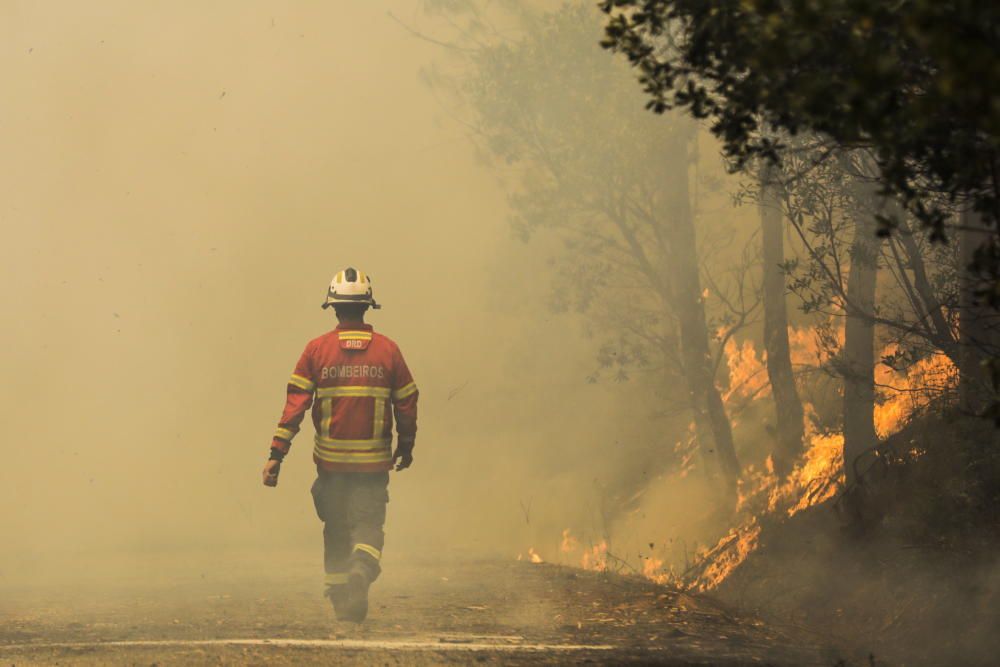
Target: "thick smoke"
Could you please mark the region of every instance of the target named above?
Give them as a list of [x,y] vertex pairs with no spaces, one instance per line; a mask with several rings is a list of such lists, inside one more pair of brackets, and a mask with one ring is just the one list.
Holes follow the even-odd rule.
[[569,524],[600,535],[600,488],[621,459],[660,441],[644,404],[620,386],[585,383],[594,363],[592,342],[579,335],[578,320],[549,312],[546,241],[526,246],[510,237],[504,194],[490,171],[481,167],[449,109],[418,82],[417,66],[441,55],[438,47],[415,39],[385,14],[414,11],[410,2],[298,5],[234,2],[214,6],[57,3],[7,3],[0,8],[4,102],[0,107],[0,210],[6,239],[0,295],[5,312],[2,402],[9,430],[0,485],[1,584],[142,573],[163,568],[198,571],[214,563],[238,564],[280,549],[318,560],[318,527],[307,492],[313,473],[308,426],[293,447],[276,491],[261,487],[258,473],[283,402],[284,382],[305,342],[334,325],[319,305],[332,273],[350,262],[367,270],[385,307],[370,320],[400,344],[423,392],[415,467],[392,480],[387,558],[416,553],[490,553],[513,557],[530,544],[553,543]]

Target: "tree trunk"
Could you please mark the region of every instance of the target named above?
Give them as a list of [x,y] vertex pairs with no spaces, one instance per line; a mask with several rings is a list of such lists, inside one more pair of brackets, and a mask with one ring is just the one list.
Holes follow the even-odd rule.
[[874,403],[875,399],[874,378],[875,357],[874,344],[875,327],[872,318],[876,293],[878,252],[880,240],[876,235],[875,221],[869,215],[859,215],[850,252],[851,258],[848,281],[844,352],[844,467],[848,484],[852,484],[863,469],[856,468],[862,456],[878,443],[874,425]]
[[728,494],[734,498],[741,469],[735,450],[730,422],[714,377],[702,288],[700,280],[695,228],[690,204],[688,147],[690,134],[678,131],[669,154],[670,163],[665,186],[669,193],[664,202],[671,208],[664,213],[671,253],[672,299],[679,323],[681,357],[688,386],[698,439],[704,460],[715,460]]
[[959,234],[960,291],[959,300],[959,401],[961,410],[968,414],[981,414],[988,404],[991,391],[990,373],[986,360],[991,341],[989,322],[991,314],[987,306],[980,303],[976,296],[977,281],[974,272],[969,270],[974,260],[976,249],[989,239],[990,230],[986,229],[980,215],[969,209],[961,214],[961,230]]
[[[945,312],[935,294],[928,275],[925,263],[906,217],[906,213],[898,203],[893,201],[891,205],[890,213],[899,220],[899,229],[896,237],[906,252],[908,264],[914,275],[913,287],[920,300],[919,316],[926,316],[930,323],[930,330],[932,342],[951,358],[954,363],[959,364],[954,337]],[[900,267],[903,272],[906,267]]]
[[[997,243],[996,230],[990,228],[979,213],[968,210],[962,213],[959,237],[960,286],[959,303],[959,408],[964,417],[958,421],[958,453],[965,478],[967,494],[982,507],[996,508],[1000,478],[1000,429],[996,426],[1000,418],[1000,405],[993,376],[1000,358],[1000,315],[995,304],[989,303],[990,290],[995,290],[996,270],[990,263],[989,255],[997,251],[989,245]],[[986,266],[976,266],[976,250],[987,252]]]
[[775,169],[765,161],[760,170],[760,211],[762,238],[763,270],[764,340],[767,356],[767,370],[776,409],[777,445],[773,457],[776,473],[783,477],[790,472],[797,456],[801,453],[804,436],[804,411],[795,383],[790,356],[784,273],[781,267],[784,262],[782,213],[780,201],[776,195],[774,181]]

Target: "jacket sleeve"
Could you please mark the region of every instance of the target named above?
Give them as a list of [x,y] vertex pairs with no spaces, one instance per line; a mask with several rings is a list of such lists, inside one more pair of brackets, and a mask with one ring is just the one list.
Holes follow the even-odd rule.
[[396,348],[393,354],[393,377],[391,399],[393,407],[397,430],[400,440],[413,442],[417,429],[417,405],[419,394],[416,385],[400,351]]
[[277,451],[279,459],[288,453],[293,439],[298,432],[302,421],[305,414],[312,404],[316,384],[312,373],[310,347],[307,346],[296,365],[287,385],[286,403],[271,444],[272,454]]

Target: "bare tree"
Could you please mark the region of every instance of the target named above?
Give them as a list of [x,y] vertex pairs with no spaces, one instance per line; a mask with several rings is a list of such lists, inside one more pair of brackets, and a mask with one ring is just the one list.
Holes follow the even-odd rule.
[[671,306],[678,320],[682,363],[691,399],[691,405],[703,450],[714,453],[727,488],[733,491],[740,473],[740,465],[736,455],[730,421],[715,380],[702,288],[699,274],[698,255],[693,216],[690,208],[688,148],[694,131],[693,123],[684,122],[685,130],[674,134],[664,152],[672,162],[663,185],[669,194],[665,199],[672,207],[669,226],[665,226],[669,252],[668,261],[672,278]]
[[[961,409],[969,414],[977,415],[983,413],[994,400],[994,390],[989,359],[997,357],[997,312],[987,304],[982,291],[989,284],[972,270],[962,271],[959,298],[959,344],[958,366],[960,372],[959,399]],[[967,207],[961,212],[959,236],[959,262],[962,267],[972,267],[976,261],[976,253],[992,247],[992,230],[985,225],[982,216]]]
[[844,466],[848,483],[855,481],[858,462],[865,453],[874,448],[878,441],[874,424],[875,390],[874,382],[875,354],[875,326],[872,316],[874,312],[877,282],[879,238],[875,234],[875,220],[863,217],[856,221],[855,232],[850,251],[850,264],[846,298],[846,316],[843,358],[844,394],[843,412],[844,428]]
[[775,470],[780,475],[786,475],[801,452],[804,435],[804,410],[795,382],[790,354],[784,266],[785,262],[783,242],[784,233],[783,216],[774,166],[765,161],[759,168],[759,201],[763,266],[764,341],[767,356],[767,370],[776,409],[777,445],[774,455]]
[[[522,13],[516,37],[479,34],[463,43],[459,55],[468,67],[451,85],[471,111],[464,121],[485,155],[493,158],[507,176],[517,179],[510,198],[514,227],[526,237],[536,233],[552,234],[563,241],[565,252],[557,261],[560,307],[615,314],[616,328],[599,332],[606,339],[599,360],[623,377],[630,362],[644,362],[658,370],[695,425],[697,444],[708,472],[721,474],[727,497],[734,497],[740,470],[730,422],[717,382],[720,343],[711,333],[712,315],[706,311],[700,251],[691,202],[694,123],[680,116],[674,124],[647,113],[625,67],[594,46],[600,34],[600,17],[592,8],[566,5],[554,12]],[[749,320],[745,313],[730,313],[730,333]],[[735,301],[724,308],[740,310]]]

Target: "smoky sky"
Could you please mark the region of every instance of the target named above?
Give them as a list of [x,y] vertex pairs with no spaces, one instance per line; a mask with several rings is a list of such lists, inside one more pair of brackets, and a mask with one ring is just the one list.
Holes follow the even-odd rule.
[[[422,391],[415,467],[392,478],[386,557],[419,551],[515,553],[557,544],[563,527],[594,536],[608,531],[601,505],[606,478],[619,464],[678,438],[651,419],[656,397],[642,384],[587,383],[594,366],[594,343],[581,326],[612,332],[616,324],[551,311],[548,260],[560,245],[544,237],[526,244],[512,237],[506,200],[511,187],[478,157],[457,108],[420,83],[419,68],[447,56],[440,47],[416,38],[389,15],[434,31],[413,0],[390,2],[0,3],[0,140],[0,219],[3,231],[2,411],[8,427],[0,492],[0,582],[29,576],[93,572],[94,562],[134,568],[151,554],[183,553],[193,565],[221,551],[260,553],[279,548],[313,555],[319,527],[307,491],[314,473],[308,424],[293,446],[277,489],[263,489],[258,476],[283,403],[285,382],[305,343],[334,326],[330,312],[319,309],[330,277],[347,264],[370,274],[383,309],[369,317],[375,328],[397,340]],[[670,489],[663,516],[684,510],[681,489]],[[640,521],[644,532],[669,533],[665,520]]]

